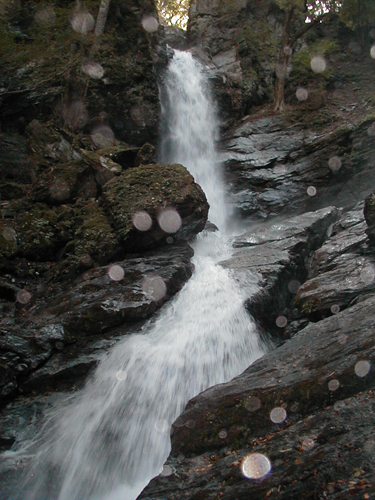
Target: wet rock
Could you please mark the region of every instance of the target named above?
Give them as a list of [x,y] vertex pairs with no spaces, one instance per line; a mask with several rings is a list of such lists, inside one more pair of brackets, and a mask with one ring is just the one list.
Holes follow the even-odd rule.
[[34,286],[27,302],[13,304],[20,287],[6,283],[1,286],[6,300],[13,301],[7,311],[3,306],[3,315],[0,319],[0,363],[2,367],[2,397],[14,395],[17,390],[26,391],[71,386],[83,379],[98,362],[102,355],[113,343],[113,337],[122,338],[125,334],[134,332],[142,321],[148,318],[176,293],[191,276],[193,267],[190,261],[194,251],[184,242],[178,242],[156,251],[151,251],[139,256],[132,256],[123,261],[113,262],[110,266],[98,267],[87,271],[73,283],[52,283],[40,289]]
[[[139,498],[147,500],[163,498],[173,499],[183,498],[187,500],[198,498],[212,499],[221,498],[231,499],[252,496],[259,499],[278,498],[285,500],[303,498],[313,499],[318,495],[327,499],[344,498],[352,498],[359,500],[372,497],[374,493],[373,453],[375,444],[371,433],[362,430],[371,426],[374,403],[374,390],[370,389],[357,396],[337,401],[335,405],[298,421],[293,421],[260,438],[257,435],[249,438],[245,447],[238,449],[224,448],[214,453],[208,452],[197,457],[186,457],[182,455],[170,457],[164,467],[165,475],[151,481]],[[248,480],[242,472],[242,463],[252,453],[260,453],[270,461],[272,471],[259,480]]]
[[163,26],[165,40],[169,47],[173,49],[182,50],[187,50],[189,43],[187,39],[186,31],[181,29],[176,26],[167,26]]
[[366,232],[368,236],[370,244],[373,246],[375,245],[375,192],[366,198],[365,202],[364,211],[364,215],[368,228]]
[[[351,206],[368,194],[373,184],[367,180],[371,167],[371,161],[365,159],[366,153],[362,151],[363,161],[358,162],[357,140],[366,134],[366,119],[355,127],[342,127],[327,133],[319,133],[293,125],[279,117],[272,117],[250,118],[231,132],[223,143],[224,152],[221,156],[234,192],[233,201],[242,214],[255,220],[285,213],[292,209],[298,212],[315,209],[331,203],[334,199],[338,206]],[[339,170],[333,172],[329,166],[330,158],[338,156],[346,159]],[[347,179],[351,177],[353,182],[348,185]]]
[[375,281],[375,261],[372,255],[367,254],[365,244],[367,242],[366,225],[364,221],[362,207],[348,213],[333,226],[337,232],[332,236],[313,254],[308,272],[308,278],[299,289],[294,303],[307,315],[336,311],[347,307],[357,300],[361,300],[369,294],[373,293]]
[[338,308],[345,308],[360,295],[373,293],[375,280],[375,259],[349,253],[338,257],[331,262],[331,270],[325,272],[320,274],[315,278],[309,279],[300,287],[295,300],[296,305],[306,314],[310,314],[315,312],[330,311]]
[[221,264],[231,270],[235,278],[244,289],[247,297],[246,306],[253,316],[265,327],[270,331],[282,336],[284,325],[279,328],[275,320],[281,315],[290,320],[292,316],[290,305],[300,283],[304,281],[307,273],[306,262],[313,250],[320,247],[327,237],[327,229],[339,218],[339,212],[334,206],[314,212],[310,212],[270,225],[260,226],[256,229],[236,238],[233,245],[237,249],[231,258]]
[[[185,168],[180,165],[143,165],[137,168],[129,169],[120,176],[109,181],[103,188],[103,206],[109,218],[119,237],[126,252],[135,251],[154,247],[163,242],[171,235],[176,239],[188,239],[202,230],[207,220],[208,204],[205,195]],[[145,224],[137,224],[134,218],[140,213],[145,219]],[[160,218],[165,216],[166,224],[164,228]]]
[[[250,492],[258,498],[268,498],[273,495],[284,498],[316,498],[316,494],[329,498],[335,498],[340,490],[343,498],[351,491],[356,499],[362,498],[367,487],[371,497],[373,479],[372,454],[372,442],[370,428],[374,402],[373,337],[375,302],[374,296],[336,315],[308,326],[280,348],[269,353],[232,381],[209,389],[189,402],[184,412],[173,425],[171,456],[165,464],[173,469],[171,475],[153,480],[140,497],[146,499],[197,498],[198,491],[202,498],[238,498]],[[272,462],[272,473],[261,481],[245,481],[240,468],[242,458],[252,452],[259,452],[266,455]],[[271,409],[283,407],[286,413],[279,423],[274,423],[270,417]],[[194,430],[188,423],[195,421]]]
[[55,254],[65,243],[63,234],[59,231],[58,222],[58,212],[54,209],[50,209],[46,204],[35,204],[29,211],[21,212],[17,220],[17,245],[20,251],[24,256],[38,260],[52,260]]

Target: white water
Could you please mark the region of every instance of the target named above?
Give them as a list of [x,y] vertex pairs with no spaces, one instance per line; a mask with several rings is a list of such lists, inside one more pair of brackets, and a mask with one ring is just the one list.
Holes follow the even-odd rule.
[[218,137],[218,126],[215,109],[209,95],[209,91],[202,67],[189,53],[176,51],[165,80],[165,97],[162,102],[165,131],[161,146],[161,159],[166,163],[180,163],[185,166],[204,190],[210,205],[209,220],[225,233],[228,217],[228,208],[220,166],[215,144]]
[[[194,245],[195,273],[175,299],[162,309],[158,317],[147,324],[141,333],[124,339],[107,355],[83,390],[63,408],[52,410],[49,420],[40,434],[20,455],[32,454],[32,464],[18,494],[19,498],[73,500],[93,499],[108,500],[134,500],[150,479],[159,473],[170,450],[169,428],[172,423],[181,412],[189,399],[209,386],[229,380],[240,373],[265,352],[254,325],[243,307],[244,298],[227,271],[216,263],[231,255],[230,243],[222,233],[201,233]],[[218,173],[214,143],[216,124],[207,92],[201,66],[193,60],[189,54],[177,53],[171,64],[167,80],[169,104],[163,109],[168,110],[173,137],[169,143],[168,159],[179,162],[188,167],[205,190],[211,205],[210,218],[217,224],[225,224],[226,214],[224,190]]]

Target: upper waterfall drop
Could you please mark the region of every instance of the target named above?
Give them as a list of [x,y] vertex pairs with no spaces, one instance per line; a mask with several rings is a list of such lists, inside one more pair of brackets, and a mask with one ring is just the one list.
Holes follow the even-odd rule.
[[219,159],[216,148],[219,126],[215,108],[211,98],[209,86],[204,71],[204,67],[192,57],[191,53],[174,50],[173,58],[169,65],[162,90],[162,130],[160,158],[164,163],[180,163],[187,168],[204,191],[210,205],[209,220],[225,233],[228,216],[228,207]]

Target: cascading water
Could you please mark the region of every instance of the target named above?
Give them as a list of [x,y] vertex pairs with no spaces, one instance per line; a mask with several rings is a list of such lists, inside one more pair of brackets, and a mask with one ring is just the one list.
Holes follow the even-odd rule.
[[[176,298],[162,309],[158,316],[149,322],[140,333],[126,338],[102,360],[93,377],[78,395],[61,407],[52,411],[42,431],[37,438],[15,454],[25,457],[30,456],[31,463],[17,498],[73,500],[78,499],[134,500],[150,479],[159,473],[170,450],[169,428],[189,399],[209,386],[229,380],[240,373],[265,351],[252,321],[243,307],[244,297],[226,270],[216,263],[231,255],[230,244],[225,236],[220,231],[200,234],[194,245],[195,273]],[[215,117],[209,100],[202,67],[188,54],[177,52],[171,62],[166,81],[167,102],[164,106],[165,118],[169,132],[168,141],[164,141],[165,161],[182,163],[190,170],[206,192],[211,206],[210,219],[221,227],[226,221],[224,188],[218,173],[215,149]]]
[[215,109],[209,96],[209,90],[202,66],[189,53],[176,51],[166,76],[162,102],[162,120],[165,130],[161,144],[161,160],[166,163],[182,163],[196,179],[203,189],[210,204],[210,211],[209,218],[220,230],[225,232],[228,216],[228,205],[225,194],[218,157],[215,145],[218,135],[218,129]]

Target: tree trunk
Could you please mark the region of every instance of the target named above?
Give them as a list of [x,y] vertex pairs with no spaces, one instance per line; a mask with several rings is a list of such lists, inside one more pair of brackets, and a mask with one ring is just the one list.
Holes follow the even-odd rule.
[[106,22],[110,3],[110,0],[101,0],[101,1],[97,18],[95,28],[95,36],[99,36],[103,34],[105,27]]
[[290,43],[291,23],[294,11],[294,7],[291,7],[286,14],[285,24],[283,30],[282,41],[279,54],[276,71],[275,92],[275,105],[274,112],[281,112],[285,107],[284,93],[285,83],[287,76],[288,61],[292,53],[292,44]]
[[282,62],[279,58],[278,66],[276,71],[275,92],[275,103],[274,112],[280,112],[284,110],[285,106],[284,92],[287,68],[287,63],[286,58]]

